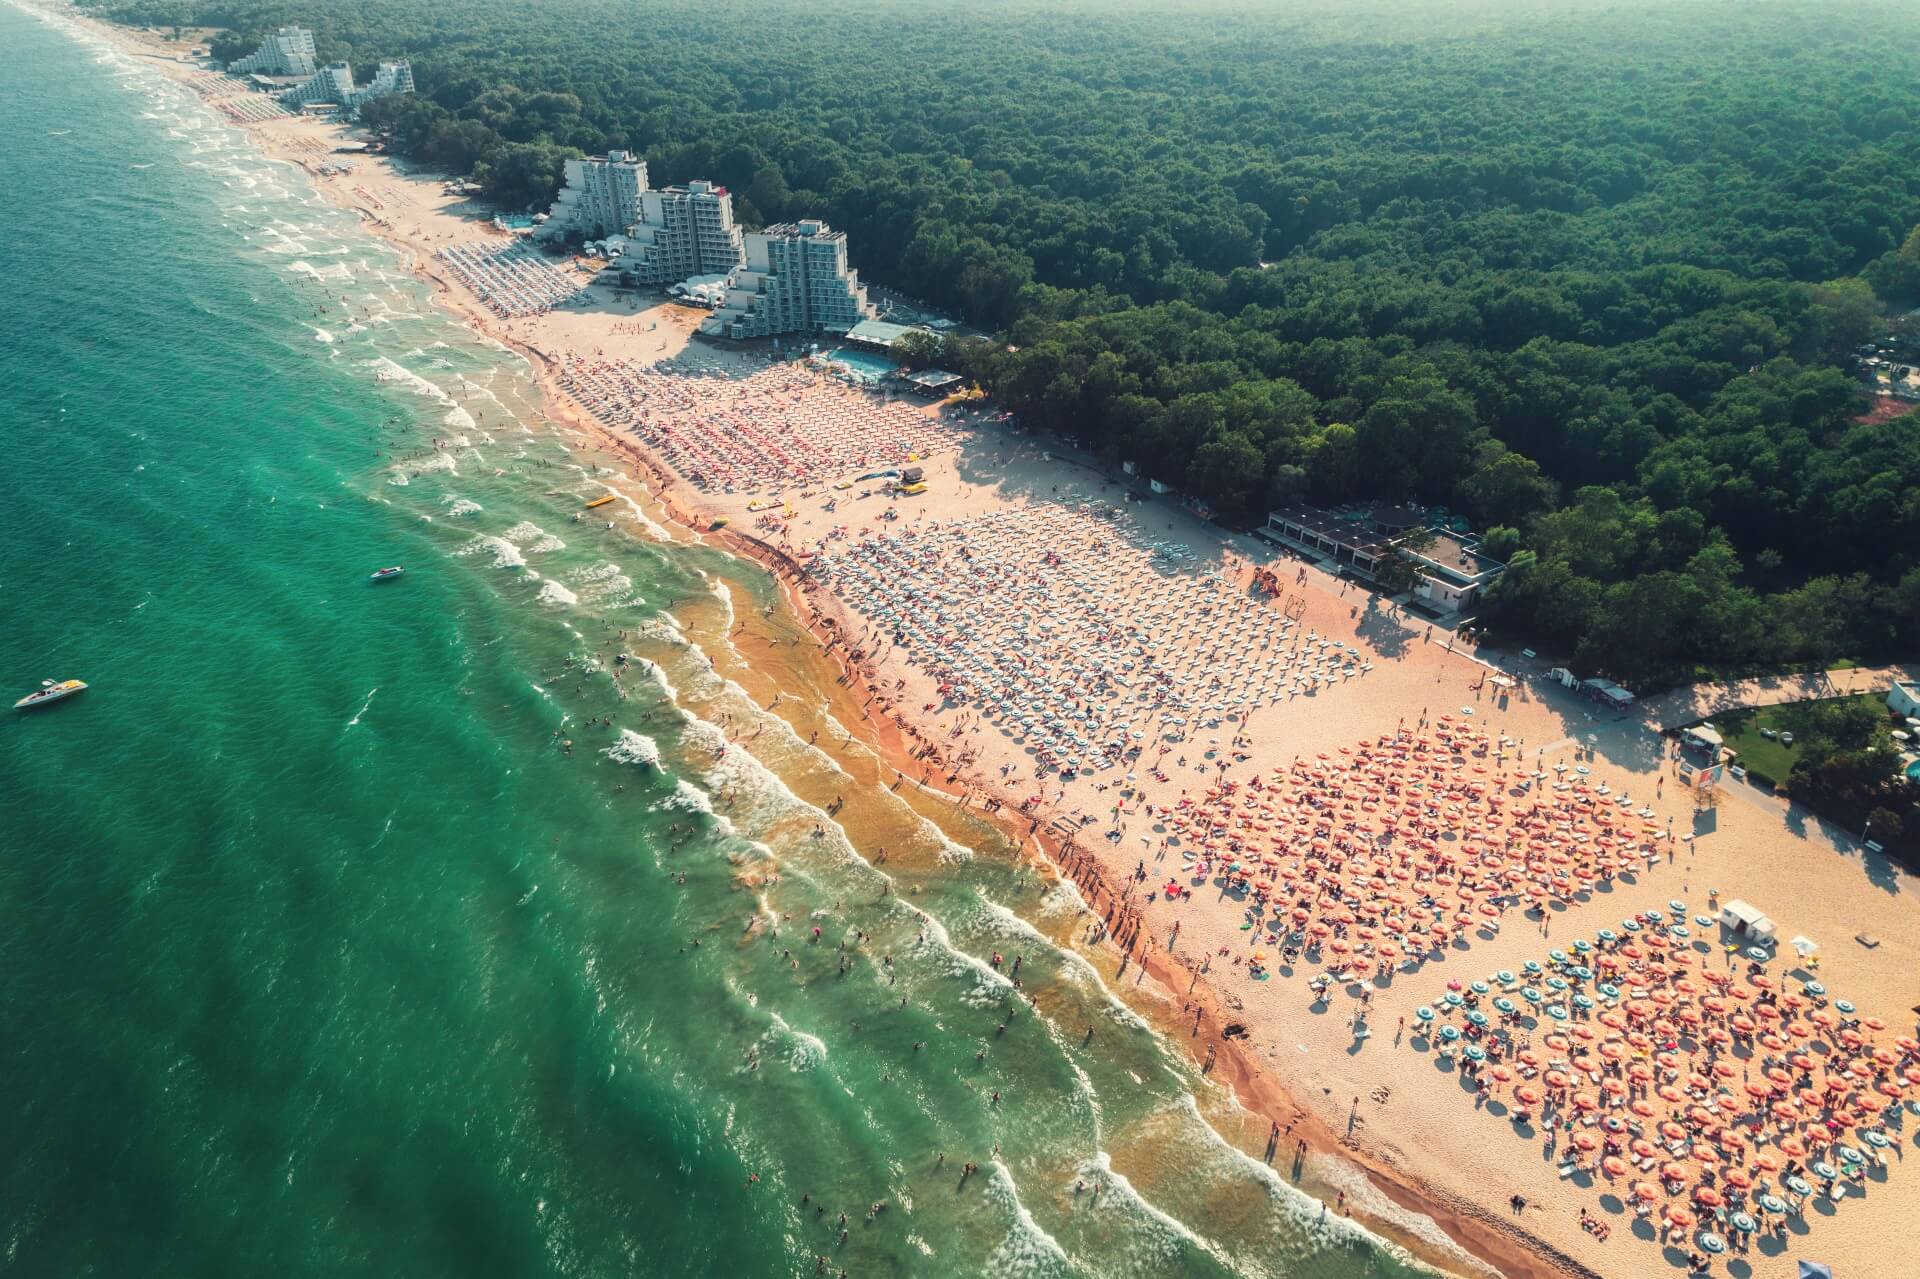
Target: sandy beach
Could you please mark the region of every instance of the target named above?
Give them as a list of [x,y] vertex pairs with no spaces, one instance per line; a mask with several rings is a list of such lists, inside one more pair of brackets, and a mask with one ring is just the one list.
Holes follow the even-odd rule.
[[[1733,783],[1700,808],[1676,779],[1660,729],[1730,706],[1821,690],[1816,680],[1685,691],[1621,715],[1549,684],[1546,661],[1478,650],[1420,616],[1249,537],[1228,535],[1162,499],[1139,502],[1093,462],[1018,432],[988,405],[882,396],[772,359],[764,344],[722,347],[693,335],[705,312],[588,285],[592,264],[553,262],[573,292],[550,310],[502,315],[447,249],[499,251],[510,241],[472,201],[382,155],[338,153],[350,132],[317,119],[229,114],[270,153],[311,172],[318,188],[404,252],[447,307],[535,364],[553,411],[636,482],[623,488],[671,538],[718,540],[769,565],[814,637],[826,705],[794,707],[796,732],[818,711],[859,727],[895,775],[874,777],[995,818],[1087,898],[1111,979],[1240,1098],[1238,1146],[1285,1172],[1304,1140],[1312,1184],[1440,1268],[1513,1274],[1683,1274],[1689,1243],[1634,1215],[1628,1178],[1560,1168],[1579,1131],[1553,1135],[1539,1106],[1522,1122],[1512,1079],[1480,1097],[1417,1014],[1488,980],[1487,1001],[1522,984],[1490,980],[1633,921],[1652,932],[1740,897],[1779,922],[1781,953],[1759,976],[1795,992],[1812,981],[1882,1024],[1866,1048],[1913,1035],[1920,996],[1920,901],[1912,878],[1803,811]],[[1904,1226],[1920,1195],[1901,1163],[1917,1129],[1912,1112],[1889,1128],[1886,1155],[1839,1204],[1817,1195],[1778,1232],[1734,1232],[1712,1272],[1779,1279],[1809,1258],[1846,1275],[1920,1273],[1920,1243]],[[1534,897],[1521,877],[1496,881],[1488,859],[1532,840],[1564,857],[1565,879]],[[860,473],[909,462],[924,468],[927,493],[901,498]],[[1699,970],[1742,971],[1708,926],[1683,939]],[[99,28],[192,82],[203,70],[119,28]],[[1737,1042],[1723,1055],[1750,1083],[1772,1054]],[[1543,1045],[1557,1021],[1524,1008],[1513,1029]],[[1305,929],[1326,924],[1318,945],[1288,946],[1282,903]],[[1331,896],[1322,878],[1363,843],[1379,865],[1355,861]],[[1379,771],[1347,793],[1338,771],[1364,759]],[[741,678],[762,703],[803,691]],[[1658,1210],[1699,1200],[1697,1170]],[[1783,943],[1798,935],[1818,941],[1817,968]],[[1644,1095],[1638,1084],[1619,1091],[1620,1118]]]

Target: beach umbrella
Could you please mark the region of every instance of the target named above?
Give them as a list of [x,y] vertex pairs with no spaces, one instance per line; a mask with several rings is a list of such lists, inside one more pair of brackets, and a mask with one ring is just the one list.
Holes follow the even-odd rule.
[[1785,1201],[1772,1194],[1763,1194],[1758,1197],[1757,1203],[1764,1210],[1770,1213],[1783,1214],[1789,1209]]
[[1665,1216],[1668,1223],[1673,1226],[1684,1229],[1692,1226],[1696,1220],[1694,1215],[1682,1206],[1678,1205],[1672,1205],[1666,1211]]
[[1716,1233],[1708,1232],[1702,1232],[1698,1237],[1698,1242],[1703,1249],[1709,1253],[1716,1254],[1724,1253],[1728,1247],[1724,1238]]
[[1785,1179],[1785,1186],[1795,1194],[1803,1197],[1812,1193],[1812,1186],[1803,1179],[1797,1176],[1790,1176]]
[[1652,1182],[1636,1182],[1632,1187],[1632,1192],[1635,1197],[1643,1201],[1650,1202],[1657,1200],[1661,1192]]
[[1836,1167],[1824,1161],[1816,1161],[1810,1167],[1810,1171],[1824,1180],[1832,1181],[1838,1179],[1840,1172]]

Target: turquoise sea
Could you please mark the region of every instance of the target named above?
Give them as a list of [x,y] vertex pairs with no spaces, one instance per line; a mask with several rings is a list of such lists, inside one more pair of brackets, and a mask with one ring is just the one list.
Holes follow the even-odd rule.
[[[67,703],[0,721],[0,1273],[36,1276],[809,1275],[979,1275],[1397,1276],[1412,1268],[1256,1157],[1264,1132],[1110,990],[1112,959],[1075,950],[1086,923],[1078,898],[937,801],[892,793],[825,704],[833,684],[801,647],[764,574],[715,550],[677,544],[631,501],[571,519],[610,480],[573,436],[546,423],[519,360],[437,312],[399,260],[181,88],[86,32],[0,4],[0,261],[7,263],[0,424],[9,480],[0,555],[0,689],[77,676],[93,687]],[[1021,956],[1021,993],[989,961]],[[366,573],[390,563],[408,572],[380,587]]]

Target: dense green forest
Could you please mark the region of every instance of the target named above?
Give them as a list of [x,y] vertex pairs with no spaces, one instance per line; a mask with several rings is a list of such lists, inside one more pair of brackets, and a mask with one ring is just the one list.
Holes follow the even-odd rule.
[[122,21],[219,27],[215,52],[233,57],[283,21],[315,27],[327,56],[412,58],[421,94],[368,108],[406,154],[474,177],[508,206],[545,205],[566,155],[626,146],[646,155],[657,182],[707,177],[730,185],[745,223],[819,214],[846,230],[863,273],[1003,334],[921,353],[973,373],[1025,415],[1208,501],[1228,522],[1255,522],[1274,503],[1383,497],[1443,504],[1469,517],[1513,566],[1487,603],[1487,620],[1588,669],[1648,685],[1693,673],[1910,653],[1920,618],[1920,419],[1869,422],[1848,353],[1920,298],[1920,28],[1906,5],[1725,2],[1236,5],[849,2],[807,4],[463,0],[130,0],[105,10]]

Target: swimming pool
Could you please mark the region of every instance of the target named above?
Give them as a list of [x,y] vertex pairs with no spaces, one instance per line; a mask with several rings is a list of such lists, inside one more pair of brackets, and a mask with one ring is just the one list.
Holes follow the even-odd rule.
[[856,380],[869,384],[876,383],[893,373],[898,366],[897,362],[887,356],[849,348],[840,348],[824,354],[822,358],[832,363],[845,365]]

